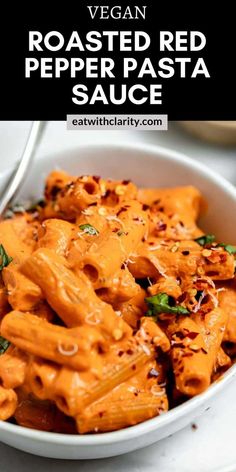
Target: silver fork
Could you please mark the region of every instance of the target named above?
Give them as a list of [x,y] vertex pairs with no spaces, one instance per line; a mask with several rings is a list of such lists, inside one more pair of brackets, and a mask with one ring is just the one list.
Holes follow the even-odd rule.
[[0,216],[2,216],[6,210],[13,201],[17,194],[20,187],[23,182],[29,168],[30,164],[31,164],[38,146],[41,139],[47,123],[46,121],[33,121],[28,137],[22,156],[16,168],[13,172],[3,190],[0,195]]

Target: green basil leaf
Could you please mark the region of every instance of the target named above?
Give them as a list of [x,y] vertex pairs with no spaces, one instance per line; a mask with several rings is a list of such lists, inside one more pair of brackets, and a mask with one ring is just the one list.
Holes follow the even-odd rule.
[[206,235],[204,235],[200,237],[195,239],[194,241],[198,243],[199,245],[204,246],[210,244],[212,244],[215,240],[215,236],[210,234]]
[[5,250],[3,245],[1,243],[0,245],[0,271],[2,271],[4,267],[5,267],[13,260],[12,257],[8,256],[8,255]]
[[218,247],[222,247],[230,254],[236,254],[236,247],[229,244],[220,243],[219,245],[218,243]]
[[156,317],[157,315],[162,313],[179,314],[187,315],[191,312],[184,307],[180,305],[175,305],[171,304],[171,297],[165,293],[160,293],[156,295],[153,295],[155,296],[145,298],[145,302],[147,303],[148,307],[148,311],[146,315],[147,316],[152,316]]
[[122,230],[119,230],[117,233],[117,234],[119,237],[123,235],[124,235],[128,234],[124,231]]
[[98,235],[99,233],[99,232],[96,228],[89,224],[83,224],[78,227],[85,233],[92,235]]
[[10,342],[1,336],[0,337],[0,355],[2,355],[8,348],[10,344]]

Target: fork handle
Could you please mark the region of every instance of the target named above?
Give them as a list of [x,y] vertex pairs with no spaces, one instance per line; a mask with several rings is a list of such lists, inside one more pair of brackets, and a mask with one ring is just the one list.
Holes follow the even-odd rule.
[[15,197],[25,177],[30,165],[32,162],[38,145],[41,139],[47,123],[46,121],[33,121],[28,137],[21,159],[17,167],[14,171],[6,185],[1,193],[0,200],[0,215],[2,215]]

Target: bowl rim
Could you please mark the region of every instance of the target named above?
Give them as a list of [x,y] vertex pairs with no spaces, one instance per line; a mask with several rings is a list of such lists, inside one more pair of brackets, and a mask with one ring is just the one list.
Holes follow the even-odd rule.
[[[151,432],[157,429],[161,429],[175,420],[177,420],[202,406],[212,397],[217,394],[236,377],[236,363],[226,371],[221,377],[211,384],[207,390],[159,416],[150,419],[136,425],[119,430],[105,433],[79,435],[71,435],[44,431],[32,429],[9,423],[0,420],[0,431],[1,431],[28,439],[51,443],[56,445],[81,446],[92,446],[107,445],[115,443],[119,443],[139,437]],[[104,144],[96,144],[92,143],[87,145],[83,144],[76,147],[55,153],[51,153],[37,158],[42,164],[54,156],[54,158],[62,156],[69,153],[88,151],[102,150],[107,151],[130,151],[145,152],[151,156],[164,158],[169,161],[173,161],[181,164],[186,167],[196,171],[213,182],[221,188],[236,201],[236,189],[232,184],[219,174],[202,163],[197,161],[181,152],[170,149],[165,147],[142,143],[127,143],[121,144],[108,142]],[[0,171],[0,180],[9,175],[13,168]]]

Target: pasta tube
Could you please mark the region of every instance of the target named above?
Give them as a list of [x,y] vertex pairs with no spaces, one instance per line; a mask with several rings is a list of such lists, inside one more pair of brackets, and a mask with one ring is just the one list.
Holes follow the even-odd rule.
[[138,190],[135,184],[129,180],[117,181],[107,180],[102,182],[103,193],[102,196],[102,203],[110,208],[115,207],[128,200],[137,200],[137,194]]
[[173,326],[169,327],[169,334],[171,334],[171,355],[177,390],[183,394],[193,396],[202,392],[209,386],[210,382],[213,365],[211,367],[208,361],[208,355],[205,343],[199,327],[193,320],[188,317],[176,321]]
[[38,358],[33,358],[29,364],[27,371],[27,384],[30,390],[38,399],[42,400],[53,399],[54,397],[54,385],[60,369],[60,367],[53,363],[45,362],[45,360]]
[[219,307],[217,307],[205,315],[204,318],[197,314],[193,315],[193,317],[199,328],[204,340],[206,347],[207,353],[207,357],[211,373],[216,362],[217,357],[223,338],[228,319],[227,313]]
[[9,389],[13,388],[14,389],[20,386],[24,383],[26,375],[26,371],[28,360],[27,356],[25,353],[14,346],[10,346],[5,353],[1,355],[0,360],[0,383],[4,388]]
[[127,268],[125,268],[117,271],[111,279],[109,283],[104,283],[104,286],[100,288],[96,291],[97,295],[105,302],[112,304],[112,306],[116,306],[120,303],[124,302],[131,299],[139,294],[141,290],[140,286],[136,283],[134,278]]
[[54,201],[57,194],[57,193],[70,183],[76,179],[72,176],[65,172],[61,170],[55,170],[51,172],[50,172],[47,177],[45,187],[45,191],[44,193],[46,201],[50,200]]
[[99,202],[101,197],[101,191],[99,183],[95,177],[89,176],[83,176],[78,178],[70,183],[59,192],[56,197],[56,203],[60,212],[64,215],[63,216],[71,220],[75,218],[79,213],[90,205]]
[[231,366],[232,362],[230,358],[225,352],[223,349],[224,348],[220,348],[217,355],[216,364],[214,369],[216,373],[220,372],[220,373],[227,368],[228,368]]
[[146,303],[145,305],[144,299],[146,296],[146,291],[142,288],[139,293],[135,296],[130,299],[130,300],[120,304],[117,308],[119,310],[122,317],[132,328],[136,328],[138,327],[138,323],[140,319],[144,314],[147,310]]
[[114,389],[101,399],[93,403],[89,406],[80,414],[76,417],[76,421],[78,430],[80,434],[91,432],[102,432],[116,430],[142,422],[168,410],[168,402],[165,389],[157,383],[157,379],[148,374],[154,371],[158,376],[158,366],[154,363],[148,363],[137,376],[133,377]]
[[204,275],[209,276],[214,280],[224,280],[231,279],[234,275],[234,257],[221,247],[210,250],[206,250],[200,246],[196,241],[188,241],[166,242],[156,238],[150,238],[140,246],[138,253],[132,257],[128,267],[135,278],[144,278],[149,277],[157,279],[160,275],[164,277],[180,277],[183,279],[188,278],[194,275]]
[[99,329],[107,333],[116,340],[120,339],[125,335],[131,334],[131,328],[120,318],[115,314],[111,306],[101,301],[96,295],[89,281],[83,274],[79,276],[75,276],[72,271],[68,270],[63,259],[48,249],[41,248],[34,252],[32,256],[26,260],[22,267],[22,271],[30,276],[41,288],[49,304],[69,327],[77,326],[85,323],[99,326]]
[[171,327],[172,335],[172,348],[171,353],[177,389],[182,393],[191,396],[201,393],[210,385],[212,372],[216,363],[217,357],[223,337],[223,333],[227,320],[223,311],[218,308],[204,315],[204,319],[198,314],[192,315],[192,319],[188,318],[181,319],[180,321],[176,322],[174,330]]
[[0,222],[0,242],[4,247],[8,255],[12,257],[14,261],[21,262],[26,257],[31,254],[32,250],[31,246],[25,243],[24,238],[27,226],[27,222],[25,218],[23,217],[18,217],[11,219],[4,220]]
[[67,260],[71,268],[76,271],[80,268],[82,258],[85,254],[89,247],[95,240],[99,234],[108,229],[108,222],[106,216],[110,213],[105,206],[95,205],[97,206],[91,206],[83,210],[76,219],[76,224],[75,229],[68,252]]
[[43,247],[49,248],[54,250],[57,254],[64,256],[67,251],[72,237],[75,230],[75,227],[69,222],[54,218],[55,219],[51,219],[45,220],[42,224],[41,230],[39,234],[39,238],[37,244],[38,248]]
[[82,259],[81,266],[84,272],[94,284],[94,288],[100,288],[104,282],[109,280],[113,273],[118,271],[121,267],[123,263],[127,261],[133,252],[134,252],[144,236],[147,230],[147,215],[141,209],[141,205],[135,201],[127,202],[117,213],[116,219],[117,223],[117,228],[116,232],[113,230],[108,231],[104,234],[102,233],[88,249],[86,253]]
[[30,280],[30,277],[27,277],[20,272],[20,266],[13,261],[11,264],[3,269],[3,279],[8,295],[8,301],[12,308],[18,310],[26,311],[31,310],[41,302],[43,298],[43,295],[40,287]]
[[98,373],[100,370],[100,365],[99,358],[97,353],[98,347],[104,343],[104,338],[94,327],[80,327],[69,330],[60,326],[53,325],[44,320],[30,314],[16,311],[12,311],[4,317],[1,326],[1,331],[4,337],[20,348],[31,354],[53,361],[57,363],[67,365],[75,369],[84,370],[90,369]]
[[157,209],[161,209],[164,213],[169,214],[178,214],[178,216],[184,218],[185,221],[190,223],[195,222],[201,213],[205,208],[205,203],[199,191],[195,187],[191,186],[184,186],[184,187],[152,189],[140,189],[138,192],[138,200],[142,203],[150,206],[154,205]]
[[139,372],[148,361],[154,360],[157,355],[156,348],[158,347],[166,352],[169,348],[169,341],[156,324],[151,320],[145,319],[136,335],[117,344],[113,344],[108,353],[103,356],[103,362],[102,377],[98,380],[88,372],[82,373],[74,372],[69,369],[63,368],[57,377],[55,384],[55,396],[54,398],[59,409],[63,411],[65,414],[74,416],[82,411],[85,407],[103,396],[118,385]]
[[223,339],[225,341],[233,343],[236,343],[236,295],[235,282],[230,283],[232,284],[228,284],[223,291],[220,291],[218,295],[219,297],[219,304],[220,308],[226,312],[228,316],[228,320]]
[[6,420],[11,417],[14,413],[17,406],[17,396],[13,389],[7,389],[1,386],[0,387],[0,420]]

